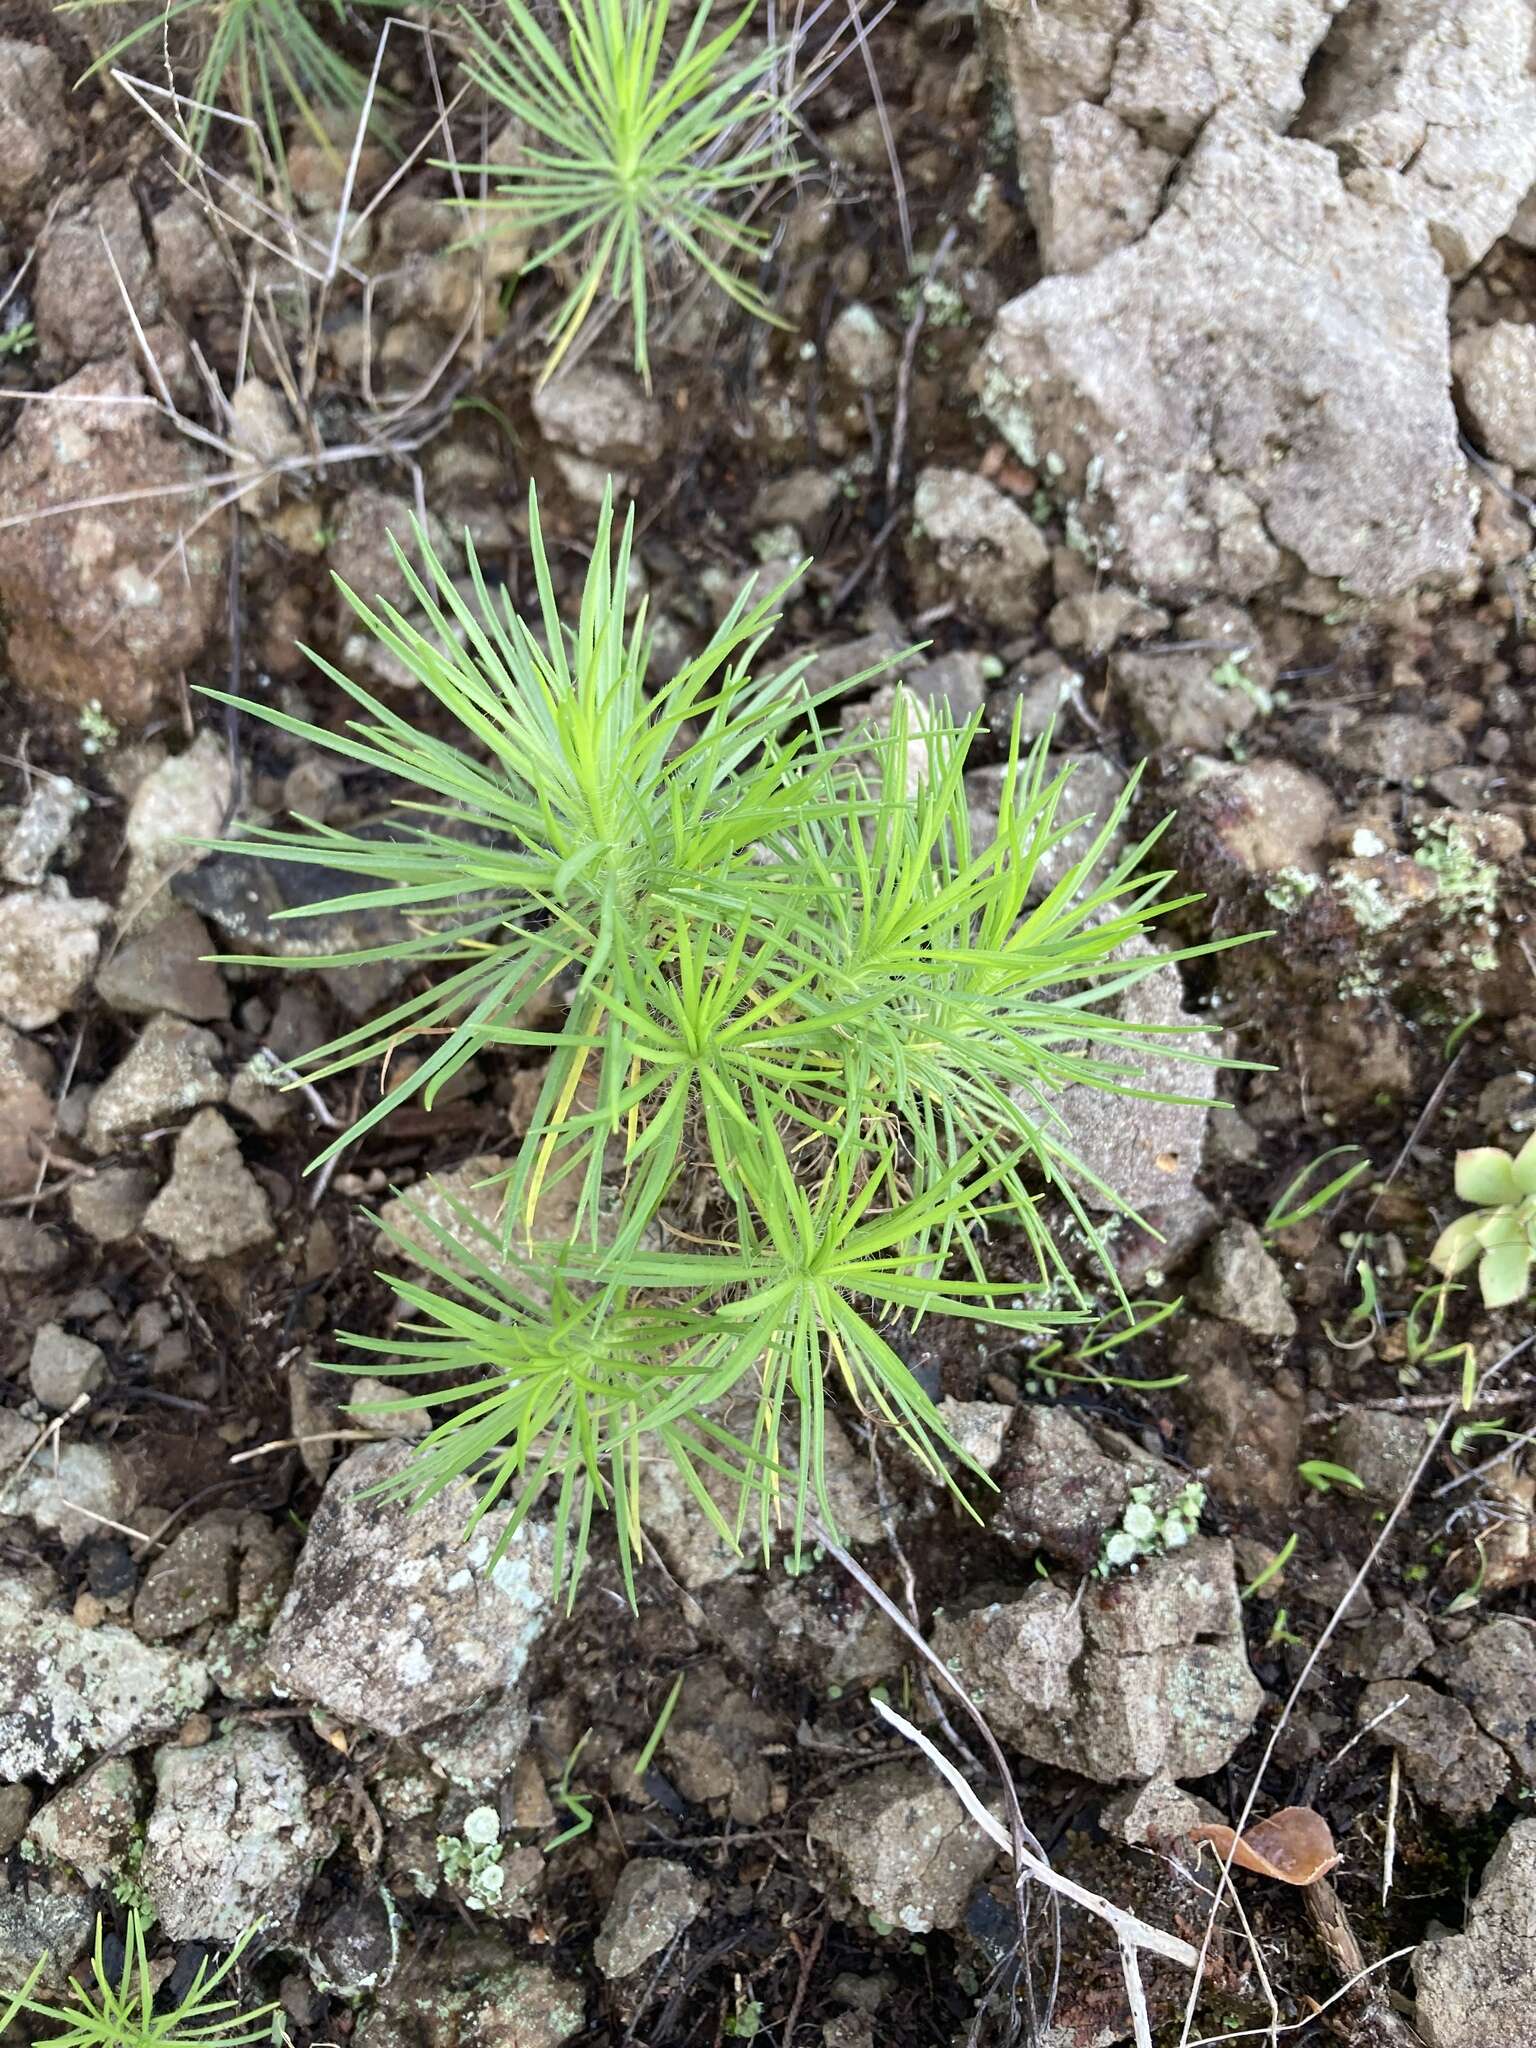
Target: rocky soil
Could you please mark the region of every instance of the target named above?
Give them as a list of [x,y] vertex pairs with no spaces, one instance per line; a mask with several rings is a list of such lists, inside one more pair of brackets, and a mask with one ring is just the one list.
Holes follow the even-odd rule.
[[[635,1615],[603,1539],[572,1610],[554,1600],[548,1531],[463,1536],[467,1488],[415,1513],[363,1490],[409,1463],[410,1440],[352,1412],[370,1388],[327,1371],[337,1329],[389,1333],[376,1213],[397,1189],[447,1212],[514,1143],[531,1097],[523,1054],[488,1055],[310,1175],[305,1163],[379,1095],[376,1071],[284,1090],[288,1064],[399,995],[404,969],[322,963],[399,935],[378,918],[309,919],[333,878],[196,850],[239,820],[382,818],[389,790],[195,694],[227,683],[322,724],[347,711],[300,641],[424,720],[423,695],[339,603],[329,578],[409,604],[388,540],[422,507],[450,559],[467,528],[490,575],[527,592],[526,485],[536,479],[561,590],[574,587],[606,478],[635,493],[658,670],[699,642],[748,576],[815,556],[772,648],[836,686],[894,654],[910,690],[981,722],[967,779],[978,836],[993,833],[1010,722],[1076,768],[1071,816],[1093,831],[1143,762],[1127,831],[1151,831],[1189,893],[1168,943],[1266,936],[1163,968],[1124,998],[1127,1015],[1208,1040],[1226,1069],[1149,1062],[1175,1104],[1067,1092],[1058,1105],[1082,1160],[1140,1211],[1103,1223],[1127,1295],[1177,1309],[1112,1350],[1075,1358],[927,1325],[908,1356],[994,1484],[967,1515],[847,1408],[833,1421],[834,1503],[847,1547],[969,1690],[1010,1763],[1024,1819],[1061,1872],[1208,1953],[1144,1966],[1158,2041],[1287,2028],[1287,2041],[1529,2048],[1536,2039],[1536,1482],[1530,1305],[1490,1315],[1462,1290],[1433,1328],[1428,1251],[1454,1212],[1453,1154],[1536,1131],[1536,14],[1530,0],[926,0],[890,10],[805,106],[804,168],[764,194],[772,329],[705,295],[664,289],[648,392],[617,324],[538,389],[540,290],[512,293],[517,237],[466,247],[420,62],[398,52],[386,75],[409,168],[368,140],[343,214],[349,141],[290,135],[291,203],[269,215],[230,137],[188,178],[141,107],[95,78],[75,22],[22,0],[0,15],[0,1346],[0,1986],[48,1950],[57,1982],[137,1904],[170,1971],[262,1922],[243,1988],[279,2000],[294,2048],[550,2048],[568,2042],[909,2048],[996,2037],[1033,2010],[1043,2048],[1106,2048],[1134,2027],[1108,1930],[1068,1907],[1056,1991],[1041,1895],[1022,1938],[1007,1859],[874,1703],[888,1701],[951,1752],[996,1814],[1002,1787],[911,1641],[833,1556],[743,1561],[658,1477]],[[1202,1828],[1317,1811],[1341,1853],[1324,1891],[1236,1873],[1236,1911]],[[1348,1145],[1370,1170],[1311,1214],[1286,1190],[1318,1155]],[[860,681],[838,711],[850,733],[889,716],[891,684]]]

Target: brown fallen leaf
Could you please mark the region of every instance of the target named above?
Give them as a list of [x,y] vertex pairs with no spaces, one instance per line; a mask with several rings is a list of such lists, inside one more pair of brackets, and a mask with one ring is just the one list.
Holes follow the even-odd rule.
[[1202,1823],[1189,1830],[1191,1839],[1211,1843],[1224,1858],[1229,1854],[1234,1866],[1296,1886],[1309,1886],[1332,1870],[1341,1860],[1326,1820],[1312,1808],[1292,1806],[1250,1826],[1242,1837],[1224,1823]]

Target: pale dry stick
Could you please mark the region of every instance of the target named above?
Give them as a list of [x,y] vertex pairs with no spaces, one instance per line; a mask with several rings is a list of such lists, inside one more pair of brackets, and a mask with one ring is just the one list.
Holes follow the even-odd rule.
[[872,92],[874,105],[891,173],[899,227],[907,271],[911,273],[914,263],[914,251],[906,189],[888,113],[860,8],[860,0],[848,0],[849,13]]
[[1198,1952],[1181,1938],[1154,1927],[1054,1870],[1053,1866],[1013,1842],[1010,1834],[990,1815],[958,1768],[923,1734],[876,1695],[869,1700],[881,1717],[924,1755],[942,1775],[973,1820],[1001,1848],[1019,1861],[1029,1877],[1057,1892],[1110,1926],[1118,1945],[1138,2048],[1154,2048],[1149,2015],[1140,1976],[1139,1953],[1142,1949],[1193,1969],[1199,1962]]
[[23,282],[44,244],[53,220],[64,200],[65,193],[60,191],[49,203],[31,248],[0,296],[0,313],[2,313]]
[[1306,1686],[1354,1598],[1369,1577],[1390,1536],[1435,1456],[1459,1409],[1459,1400],[1453,1397],[1446,1405],[1415,1467],[1378,1532],[1371,1547],[1307,1657],[1262,1752],[1240,1814],[1235,1823],[1233,1840],[1222,1859],[1219,1878],[1201,1943],[1195,1979],[1187,2004],[1177,2048],[1189,2048],[1204,1972],[1223,1898],[1233,1892],[1231,1880],[1232,1860],[1238,1842],[1247,1827],[1281,1737]]
[[1323,1768],[1319,1776],[1319,1783],[1362,1741],[1406,1704],[1409,1696],[1405,1694],[1392,1701],[1347,1740]]
[[1397,1816],[1400,1793],[1401,1769],[1400,1752],[1394,1747],[1391,1755],[1388,1789],[1388,1800],[1383,1848],[1381,1901],[1384,1911],[1388,1904],[1393,1883],[1396,1849]]
[[131,1539],[143,1548],[153,1547],[154,1539],[151,1535],[63,1497],[60,1504],[65,1508]]
[[378,1432],[362,1430],[333,1430],[306,1434],[284,1439],[272,1440],[246,1451],[232,1455],[228,1462],[232,1465],[238,1465],[264,1455],[319,1442],[377,1442],[389,1440]]
[[[1031,1900],[1029,1857],[1049,1867],[1049,1858],[1025,1821],[1011,1771],[991,1727],[958,1678],[936,1654],[921,1633],[876,1582],[813,1516],[809,1523],[815,1539],[893,1623],[960,1702],[982,1738],[1003,1791],[1011,1828],[1015,1873],[1015,1905],[1018,1918],[1020,1954],[1026,1966],[1024,1985],[1034,2031],[1039,2032],[1032,1976],[1028,1972]],[[1046,2001],[1047,2017],[1054,2007],[1061,1967],[1059,1900],[1055,1891],[1048,1888],[1052,1953],[1052,1977]]]
[[22,1476],[39,1452],[52,1442],[54,1448],[56,1474],[58,1469],[58,1456],[57,1441],[64,1424],[85,1410],[90,1404],[90,1393],[79,1394],[70,1406],[42,1429],[32,1445],[14,1469],[6,1475],[7,1486],[11,1485]]
[[[890,456],[886,471],[886,496],[888,505],[893,503],[899,488],[907,441],[911,381],[917,346],[927,318],[929,301],[921,288],[917,295],[917,302],[903,337],[897,384]],[[959,229],[952,223],[946,230],[932,257],[924,283],[937,279],[954,244]]]

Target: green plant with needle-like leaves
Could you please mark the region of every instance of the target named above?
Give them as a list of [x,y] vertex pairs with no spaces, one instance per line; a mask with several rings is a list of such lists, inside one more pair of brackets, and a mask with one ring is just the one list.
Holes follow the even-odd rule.
[[739,217],[735,204],[786,164],[765,83],[780,54],[771,43],[744,53],[739,44],[755,11],[753,0],[711,32],[712,0],[679,25],[670,0],[557,0],[558,18],[551,34],[524,0],[500,0],[506,16],[496,33],[467,13],[468,68],[487,95],[514,116],[521,133],[509,162],[458,166],[462,172],[488,172],[496,181],[493,203],[535,237],[527,271],[555,264],[571,280],[552,322],[545,378],[556,368],[602,296],[627,308],[633,323],[636,367],[650,383],[647,337],[653,278],[659,259],[677,258],[758,318],[775,317],[760,291],[737,275],[736,264],[765,250],[768,236]]
[[214,1996],[230,1979],[257,1930],[253,1928],[241,1935],[220,1964],[200,1963],[189,1987],[175,2003],[157,2011],[156,1986],[146,1949],[144,1920],[137,1910],[128,1911],[121,1963],[115,1974],[106,1968],[104,1923],[98,1917],[89,1984],[75,1977],[64,2003],[36,1995],[47,1960],[43,1957],[20,1986],[0,1985],[0,2039],[21,2015],[55,2030],[32,2033],[36,2048],[247,2048],[282,2037],[274,2028],[275,2002],[248,2010],[235,1998]]
[[[1107,1005],[1168,958],[1138,943],[1171,879],[1143,865],[1156,835],[1111,859],[1132,792],[1064,866],[1058,850],[1082,822],[1042,743],[1010,746],[994,839],[974,845],[962,766],[976,732],[899,694],[888,738],[825,739],[799,665],[757,674],[780,592],[741,595],[702,653],[651,688],[644,607],[625,623],[632,524],[617,533],[605,506],[574,623],[563,624],[533,499],[529,505],[537,620],[487,590],[470,549],[467,596],[417,535],[422,571],[399,558],[422,623],[343,594],[459,729],[456,745],[321,663],[358,712],[334,732],[254,702],[247,712],[411,789],[389,815],[356,828],[253,826],[229,846],[248,856],[323,864],[360,885],[303,914],[388,911],[405,918],[411,938],[309,965],[394,959],[425,985],[300,1063],[308,1081],[378,1062],[417,1036],[427,1053],[320,1156],[331,1157],[416,1092],[426,1104],[475,1054],[502,1048],[543,1075],[494,1218],[444,1197],[392,1229],[425,1277],[391,1280],[408,1317],[401,1331],[347,1340],[406,1387],[388,1406],[435,1410],[436,1423],[393,1490],[420,1501],[470,1473],[507,1537],[540,1498],[554,1500],[561,1569],[580,1570],[596,1510],[613,1512],[626,1574],[638,1553],[645,1464],[664,1459],[724,1534],[735,1536],[755,1500],[765,1543],[778,1523],[833,1518],[822,1471],[828,1403],[840,1399],[895,1433],[934,1470],[954,1447],[901,1349],[924,1316],[954,1317],[1028,1338],[1085,1315],[1047,1205],[1063,1203],[1097,1246],[1082,1195],[1103,1192],[1076,1157],[1055,1100],[1067,1086],[1141,1095],[1137,1058],[1150,1049],[1207,1059],[1186,1037],[1123,1021]],[[533,996],[556,999],[553,1023],[528,1021]]]
[[1531,1135],[1516,1156],[1499,1147],[1480,1147],[1458,1152],[1455,1164],[1455,1191],[1460,1200],[1477,1205],[1449,1225],[1437,1241],[1430,1255],[1433,1266],[1449,1278],[1476,1264],[1483,1304],[1490,1309],[1511,1306],[1529,1294],[1536,1251],[1536,1134]]
[[[201,151],[208,139],[215,108],[225,104],[262,127],[276,164],[284,163],[283,128],[286,116],[296,114],[317,139],[329,146],[336,117],[358,118],[366,100],[366,81],[362,73],[327,42],[315,13],[341,24],[347,17],[341,0],[323,0],[318,11],[301,0],[167,0],[166,6],[143,17],[95,60],[87,76],[106,69],[131,52],[142,52],[160,64],[168,33],[186,38],[190,83],[182,111],[191,148]],[[64,0],[63,14],[134,4],[134,0]],[[364,5],[381,8],[387,0],[363,0]]]

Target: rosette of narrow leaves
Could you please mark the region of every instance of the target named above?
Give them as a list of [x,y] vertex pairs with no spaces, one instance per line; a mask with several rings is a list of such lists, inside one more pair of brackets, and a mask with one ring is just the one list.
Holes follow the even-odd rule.
[[1500,1147],[1480,1147],[1458,1152],[1455,1167],[1455,1191],[1460,1200],[1477,1205],[1446,1228],[1433,1247],[1431,1263],[1450,1278],[1476,1264],[1483,1303],[1491,1309],[1509,1306],[1523,1299],[1530,1291],[1533,1260],[1536,1256],[1536,1137],[1534,1133],[1515,1156]]
[[[284,164],[284,118],[295,113],[323,146],[333,147],[331,132],[338,116],[357,118],[368,95],[365,76],[326,40],[321,24],[327,15],[339,27],[347,18],[341,0],[324,0],[317,10],[301,0],[169,0],[169,4],[139,19],[94,62],[90,76],[132,53],[163,69],[167,36],[173,37],[173,57],[184,45],[190,86],[178,108],[193,150],[206,146],[215,110],[224,103],[263,128],[276,165]],[[138,13],[136,0],[64,0],[61,13],[112,8]],[[378,9],[386,0],[363,0],[363,4]]]
[[[646,1460],[664,1460],[725,1533],[833,1518],[822,1471],[828,1403],[852,1407],[937,1471],[957,1453],[902,1353],[924,1316],[958,1317],[1027,1340],[1083,1313],[1047,1207],[1064,1202],[1096,1245],[1089,1208],[1113,1199],[1077,1157],[1059,1099],[1069,1087],[1137,1096],[1147,1052],[1208,1060],[1198,1037],[1123,1020],[1113,1001],[1165,960],[1140,943],[1171,878],[1144,865],[1157,834],[1113,857],[1132,793],[1086,835],[1068,776],[1012,736],[994,836],[974,842],[963,768],[977,730],[898,695],[888,734],[824,740],[799,668],[754,674],[779,596],[742,595],[702,654],[650,688],[644,613],[625,623],[631,526],[617,534],[605,506],[574,623],[563,624],[531,503],[536,620],[489,592],[471,555],[469,598],[423,546],[423,572],[405,566],[421,623],[344,593],[361,620],[415,675],[458,734],[439,739],[440,718],[400,715],[321,663],[359,712],[336,733],[255,702],[246,711],[407,787],[385,818],[345,830],[314,823],[249,828],[231,847],[259,858],[323,864],[360,883],[318,912],[394,911],[414,935],[340,960],[396,960],[418,977],[408,996],[300,1063],[310,1081],[365,1064],[387,1074],[396,1045],[417,1037],[426,1054],[323,1153],[354,1142],[416,1090],[425,1102],[476,1053],[502,1047],[541,1076],[525,1135],[501,1177],[499,1218],[421,1211],[401,1248],[425,1277],[391,1280],[410,1317],[400,1337],[351,1339],[407,1386],[398,1398],[439,1418],[397,1490],[419,1499],[468,1474],[511,1527],[541,1499],[553,1503],[564,1564],[579,1571],[595,1511],[614,1516],[626,1573],[638,1551]],[[529,1026],[524,1006],[554,992],[554,1023]]]
[[710,33],[714,0],[705,0],[683,25],[675,21],[672,0],[557,0],[553,34],[523,0],[502,0],[505,19],[494,34],[476,15],[466,14],[469,71],[489,97],[514,117],[515,143],[505,162],[458,166],[462,174],[488,173],[496,183],[492,207],[532,233],[535,243],[524,273],[557,264],[571,280],[553,321],[547,379],[602,299],[626,307],[632,319],[636,368],[651,381],[647,337],[653,274],[659,256],[672,255],[758,318],[776,317],[760,291],[737,275],[735,264],[766,249],[768,236],[737,216],[735,201],[760,190],[772,171],[790,169],[777,139],[765,80],[781,54],[768,42],[745,51],[740,41],[756,10],[751,0]]
[[76,1976],[64,2003],[36,1996],[46,1956],[19,1985],[0,1982],[0,2038],[21,2014],[44,2028],[30,2036],[39,2048],[249,2048],[272,2039],[272,2016],[281,2009],[274,2003],[246,2009],[236,1998],[213,1996],[229,1982],[257,1929],[242,1934],[220,1964],[202,1960],[182,1996],[157,2008],[157,1978],[151,1971],[142,1916],[137,1909],[129,1909],[120,1964],[114,1971],[106,1963],[104,1922],[98,1916],[89,1985]]

